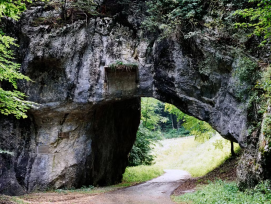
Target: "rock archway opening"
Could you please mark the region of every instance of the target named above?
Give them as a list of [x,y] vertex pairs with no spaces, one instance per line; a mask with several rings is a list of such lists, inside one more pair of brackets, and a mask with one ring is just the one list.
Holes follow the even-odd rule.
[[[164,103],[154,98],[141,98],[141,116],[139,128],[137,132],[137,137],[129,156],[129,166],[147,165],[151,165],[158,161],[161,163],[161,158],[155,159],[155,151],[159,151],[159,144],[167,139],[182,138],[189,138],[195,140],[197,144],[202,144],[207,141],[212,140],[206,146],[210,145],[213,148],[223,150],[223,154],[228,156],[230,153],[235,157],[233,141],[223,139],[209,124],[186,114],[181,111],[175,106],[168,103]],[[190,144],[186,144],[188,147],[184,147],[185,144],[179,143],[177,140],[172,142],[175,146],[178,143],[179,147],[175,147],[175,153],[178,154],[187,149]],[[154,151],[152,148],[154,143],[158,144]],[[166,147],[171,143],[169,139],[165,144]],[[170,166],[174,166],[174,164],[168,164],[168,167],[164,166],[166,168],[170,168]],[[170,158],[164,158],[162,159],[170,160]],[[224,148],[229,148],[226,150],[222,148]],[[179,160],[175,158],[176,162]]]

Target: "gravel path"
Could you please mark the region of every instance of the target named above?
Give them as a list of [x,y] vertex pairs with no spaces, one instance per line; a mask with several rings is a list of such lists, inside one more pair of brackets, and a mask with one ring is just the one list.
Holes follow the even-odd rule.
[[[182,181],[191,177],[189,173],[185,171],[179,170],[165,170],[165,174],[157,178],[141,184],[123,189],[100,195],[95,196],[85,203],[94,204],[153,204],[169,204],[173,203],[170,198],[171,193],[179,186]],[[74,203],[79,203],[78,201]]]
[[159,177],[141,184],[130,187],[125,188],[96,195],[91,194],[75,193],[60,194],[58,193],[39,193],[31,195],[28,199],[22,201],[28,204],[173,204],[170,198],[170,196],[175,189],[179,187],[182,182],[184,182],[191,177],[189,173],[185,171],[179,170],[165,170],[165,174]]

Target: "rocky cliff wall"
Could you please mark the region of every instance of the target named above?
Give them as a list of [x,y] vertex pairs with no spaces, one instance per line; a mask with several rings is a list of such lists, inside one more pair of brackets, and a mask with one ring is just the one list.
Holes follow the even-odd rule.
[[27,120],[17,120],[11,117],[1,117],[0,135],[1,141],[0,146],[14,155],[5,154],[1,154],[0,159],[1,163],[0,188],[0,192],[13,195],[23,194],[29,191],[54,188],[67,188],[94,185],[105,185],[114,184],[121,181],[126,166],[128,162],[128,155],[134,141],[140,118],[140,100],[136,98],[126,100],[107,103],[106,105],[97,105],[96,107],[82,106],[76,110],[62,112],[57,110],[43,111],[30,115]]
[[[185,39],[175,36],[160,41],[156,36],[145,36],[139,28],[142,17],[134,13],[132,3],[130,8],[127,12],[119,11],[110,17],[94,17],[86,21],[82,20],[60,27],[53,28],[49,25],[43,25],[33,26],[33,22],[36,18],[49,16],[54,11],[46,10],[41,6],[31,8],[25,13],[19,26],[18,36],[21,47],[19,51],[22,61],[22,72],[31,78],[34,82],[20,82],[20,88],[29,96],[29,100],[40,103],[40,109],[29,110],[29,119],[20,121],[7,117],[1,116],[0,130],[1,148],[14,152],[14,156],[1,155],[1,160],[10,164],[2,166],[0,181],[0,192],[16,194],[37,189],[66,187],[96,184],[103,185],[115,183],[120,181],[127,162],[128,153],[134,141],[140,118],[140,112],[139,97],[153,97],[176,106],[184,112],[207,122],[225,138],[237,142],[244,148],[247,144],[247,114],[246,103],[237,97],[237,79],[233,71],[237,69],[242,56],[233,52],[228,52],[224,45],[216,44],[206,36],[199,36],[195,38]],[[117,61],[136,64],[138,66],[136,80],[131,76],[119,86],[114,86],[114,92],[110,87],[118,77],[107,79],[105,68]]]

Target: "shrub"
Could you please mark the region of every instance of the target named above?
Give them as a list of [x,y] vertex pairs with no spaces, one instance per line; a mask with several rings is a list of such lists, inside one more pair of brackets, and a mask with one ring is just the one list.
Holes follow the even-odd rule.
[[154,138],[153,140],[155,132],[152,131],[147,128],[145,128],[141,123],[140,125],[137,134],[136,140],[133,146],[129,156],[128,162],[128,166],[148,165],[150,165],[153,163],[154,157],[151,153],[152,149],[151,144],[153,144]]

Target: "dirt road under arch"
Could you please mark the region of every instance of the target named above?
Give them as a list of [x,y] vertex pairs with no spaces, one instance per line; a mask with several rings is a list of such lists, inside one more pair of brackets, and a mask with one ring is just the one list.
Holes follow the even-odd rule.
[[97,195],[81,194],[79,193],[63,195],[55,193],[44,194],[38,199],[31,200],[25,199],[26,203],[37,204],[94,204],[171,204],[173,203],[170,198],[171,193],[178,187],[186,180],[191,177],[189,173],[185,171],[179,170],[165,170],[165,174],[157,178],[144,183],[133,186]]

